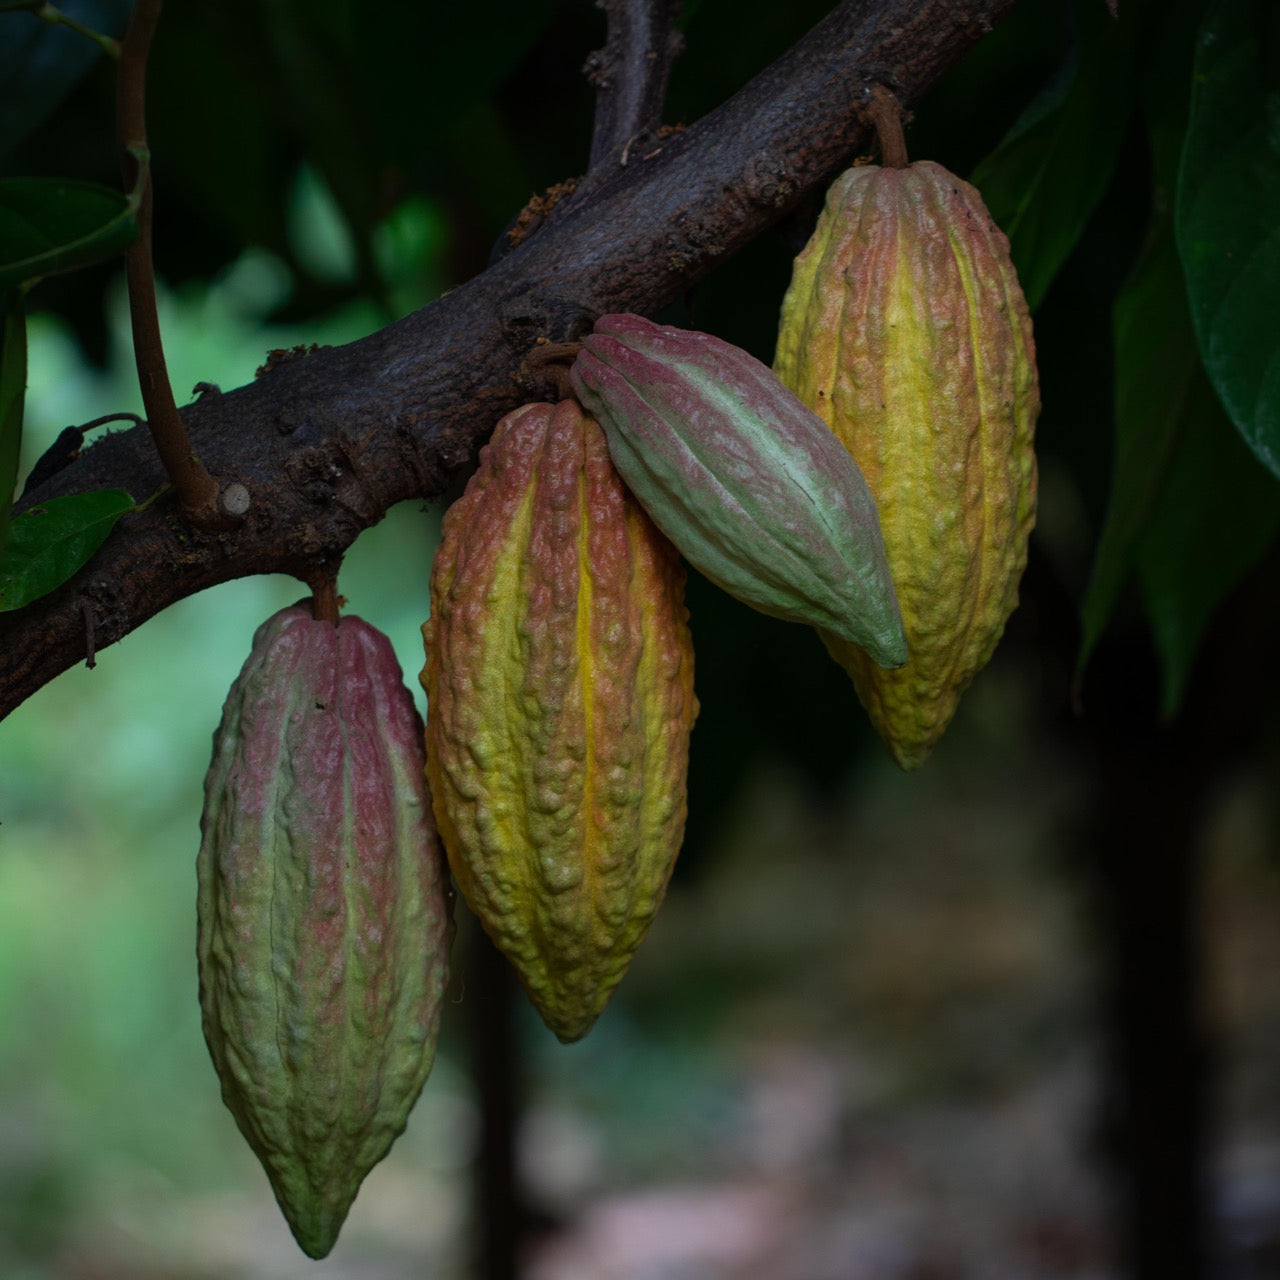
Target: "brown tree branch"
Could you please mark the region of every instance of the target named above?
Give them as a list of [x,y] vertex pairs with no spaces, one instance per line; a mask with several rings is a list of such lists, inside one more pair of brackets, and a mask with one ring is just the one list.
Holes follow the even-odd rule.
[[682,41],[672,26],[680,0],[597,0],[606,13],[608,25],[605,48],[592,54],[584,70],[589,81],[597,88],[596,112],[588,170],[595,171],[607,162],[627,156],[630,145],[659,128],[672,61],[678,52]]
[[[646,155],[607,174],[558,218],[486,271],[420,311],[355,343],[290,359],[245,388],[203,397],[183,411],[188,431],[211,471],[254,495],[245,521],[232,532],[194,532],[167,498],[124,520],[91,563],[56,593],[0,620],[0,716],[85,655],[84,597],[93,603],[99,652],[169,605],[206,587],[248,574],[285,571],[310,581],[395,502],[410,497],[438,498],[503,413],[553,389],[518,383],[517,370],[537,338],[573,341],[604,311],[651,312],[675,298],[831,179],[868,135],[863,115],[871,86],[883,82],[906,107],[1014,6],[1015,0],[845,0],[802,41],[720,108]],[[108,436],[25,501],[106,485],[151,493],[164,479],[144,433],[135,429]]]

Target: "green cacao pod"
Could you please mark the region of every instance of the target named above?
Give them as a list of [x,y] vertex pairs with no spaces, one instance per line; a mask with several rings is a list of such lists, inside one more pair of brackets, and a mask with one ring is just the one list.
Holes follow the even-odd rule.
[[499,422],[462,497],[447,511],[431,577],[431,615],[423,630],[427,659],[422,678],[428,695],[427,766],[439,826],[458,886],[552,1031],[567,1043],[586,1034],[623,975],[661,902],[684,832],[689,735],[696,713],[692,647],[683,600],[684,572],[675,553],[620,483],[598,425],[572,400],[519,408]]
[[638,316],[623,314],[600,318],[572,365],[571,380],[578,397],[603,426],[617,470],[653,520],[695,567],[733,596],[769,615],[816,625],[857,644],[889,667],[906,661],[906,646],[873,498],[857,467],[823,424],[768,367],[734,346],[708,334],[657,325]]
[[1039,398],[1031,322],[1003,234],[994,224],[975,188],[927,160],[901,168],[857,167],[833,183],[812,239],[797,259],[782,311],[775,365],[779,377],[822,417],[851,452],[875,496],[910,650],[908,664],[885,672],[861,649],[827,629],[829,651],[848,669],[861,700],[898,763],[909,770],[923,762],[947,727],[963,691],[992,655],[1015,603],[1035,512],[1036,480],[1033,433]]
[[314,1259],[328,1254],[363,1179],[401,1132],[432,1066],[453,929],[447,876],[423,775],[422,727],[389,642],[380,632],[352,615],[334,624],[313,619],[309,606],[282,609],[257,630],[252,650],[226,701],[207,778],[198,869],[198,957],[203,1029],[228,1108],[263,1165],[297,1243]]

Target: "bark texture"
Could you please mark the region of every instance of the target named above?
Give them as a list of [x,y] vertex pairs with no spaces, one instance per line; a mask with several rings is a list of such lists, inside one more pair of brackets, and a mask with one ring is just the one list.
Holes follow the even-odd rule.
[[[532,235],[478,276],[418,312],[357,342],[284,361],[244,388],[202,397],[182,412],[197,454],[220,483],[245,485],[251,504],[237,528],[200,533],[183,520],[171,495],[122,522],[91,563],[56,593],[0,619],[0,717],[84,655],[89,634],[101,651],[174,602],[223,581],[260,572],[287,572],[309,581],[330,571],[347,546],[398,500],[441,496],[503,414],[547,390],[518,381],[520,363],[537,339],[577,339],[602,312],[651,312],[671,301],[831,179],[867,139],[863,115],[871,86],[884,84],[909,105],[1013,7],[1017,0],[845,0],[791,50],[716,111],[607,172],[598,171]],[[63,493],[117,485],[143,498],[164,479],[147,433],[137,428],[108,436],[23,500],[22,508]]]

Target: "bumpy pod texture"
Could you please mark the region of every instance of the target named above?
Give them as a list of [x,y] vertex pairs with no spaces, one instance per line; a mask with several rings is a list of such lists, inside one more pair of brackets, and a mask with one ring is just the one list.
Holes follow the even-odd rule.
[[826,421],[855,458],[874,494],[910,649],[908,665],[890,673],[842,636],[824,634],[830,652],[846,667],[877,729],[903,769],[922,764],[944,731],[965,688],[990,657],[1015,606],[1035,511],[1036,475],[1032,436],[1040,399],[1030,318],[1003,233],[994,225],[977,191],[935,163],[918,162],[901,169],[868,166],[849,170],[832,185],[813,237],[796,261],[782,313],[775,367],[779,376]]
[[359,618],[345,616],[338,625],[313,620],[309,606],[292,606],[259,627],[248,659],[227,698],[207,779],[198,868],[198,960],[204,1032],[227,1105],[263,1165],[294,1236],[308,1256],[328,1254],[364,1177],[401,1132],[432,1066],[453,930],[445,866],[423,777],[421,725],[388,639]]
[[600,427],[573,402],[525,405],[500,421],[465,492],[446,514],[431,578],[431,617],[425,625],[428,771],[441,832],[458,885],[552,1031],[565,1043],[583,1037],[601,1012],[660,905],[684,832],[689,734],[696,714],[692,647],[683,600],[684,572],[674,551],[628,494],[612,466]]
[[906,646],[873,498],[856,465],[823,424],[770,369],[740,349],[708,334],[657,325],[636,315],[604,315],[586,339],[570,373],[577,395],[603,426],[617,470],[654,521],[694,566],[732,595],[767,614],[818,626],[861,646],[879,662],[893,667],[906,661]]

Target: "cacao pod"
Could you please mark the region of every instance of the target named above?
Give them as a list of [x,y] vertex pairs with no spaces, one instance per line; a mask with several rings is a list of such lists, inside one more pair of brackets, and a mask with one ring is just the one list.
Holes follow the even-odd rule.
[[856,167],[833,183],[813,236],[798,258],[783,305],[775,364],[777,375],[825,420],[855,458],[875,497],[910,650],[910,662],[893,672],[880,669],[868,653],[827,629],[827,647],[850,673],[861,700],[900,766],[910,769],[923,762],[947,727],[963,691],[992,655],[1015,603],[1035,512],[1036,476],[1033,435],[1039,399],[1031,321],[1003,233],[995,226],[976,190],[938,165],[924,160],[902,168]]
[[857,467],[823,424],[767,367],[740,349],[708,334],[657,325],[634,314],[600,317],[571,368],[571,380],[578,397],[603,426],[616,468],[653,520],[695,567],[732,595],[768,615],[817,625],[860,645],[886,666],[901,665],[907,651],[873,498]]
[[222,1085],[223,1099],[261,1162],[299,1246],[314,1259],[328,1254],[363,1179],[401,1132],[432,1065],[453,929],[447,876],[424,779],[421,725],[387,637],[355,616],[334,623],[314,620],[309,606],[296,605],[276,613],[257,630],[249,656],[226,701],[207,778],[198,867],[198,961],[204,1034]]
[[681,842],[685,820],[688,742],[697,709],[682,565],[616,476],[599,426],[572,401],[521,407],[499,422],[463,495],[446,513],[431,576],[431,616],[424,626],[428,772],[439,826],[458,886],[551,1030],[565,1043],[583,1037],[601,1012],[659,907]]

